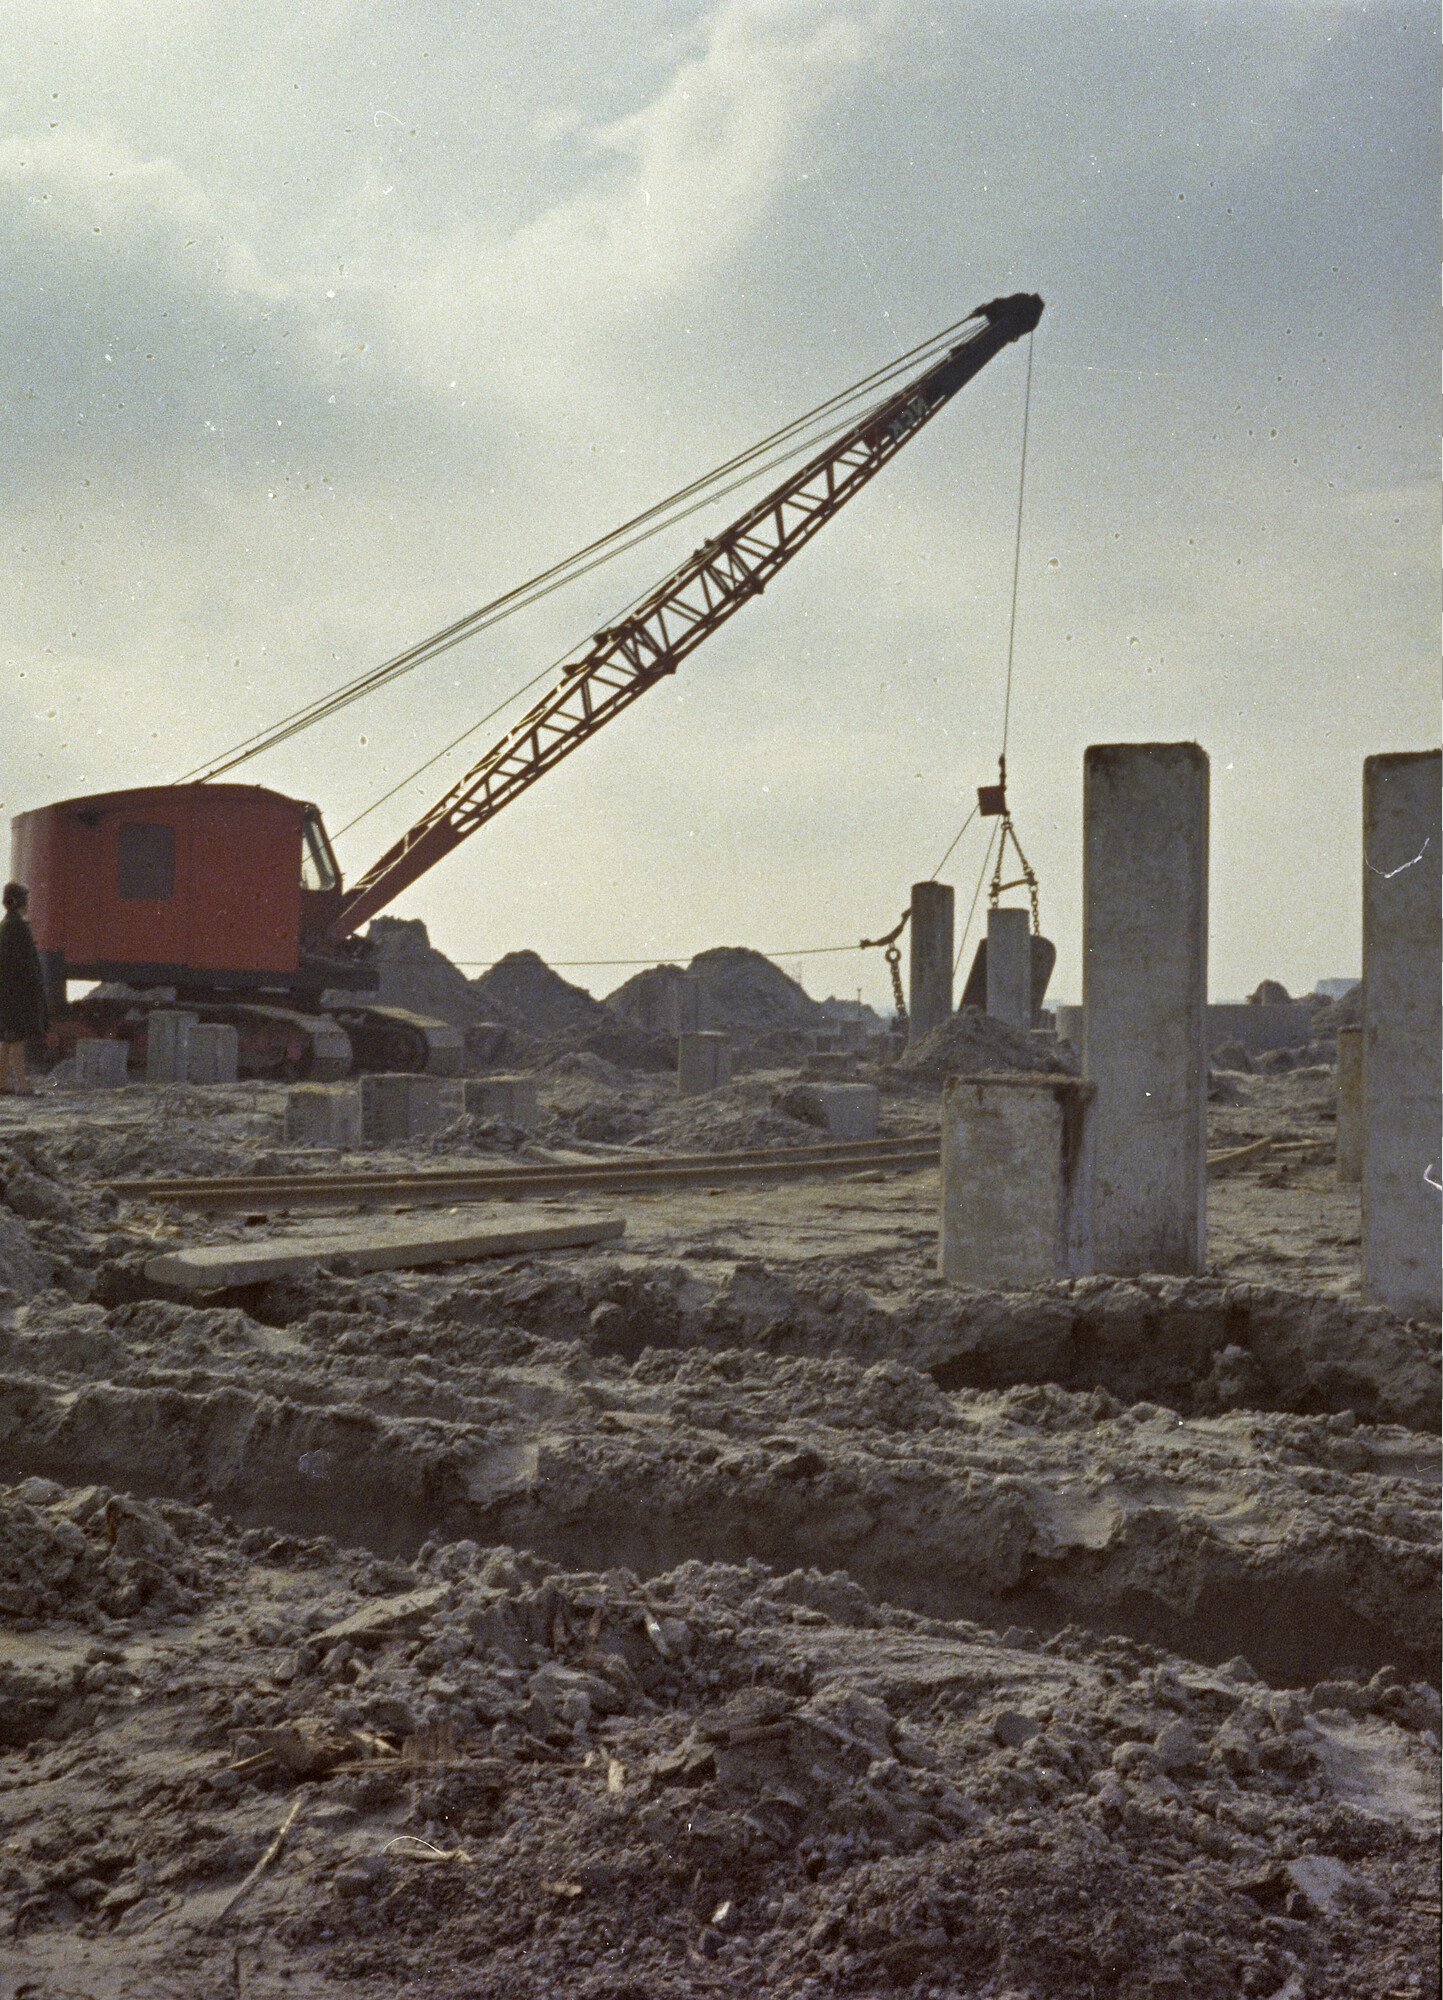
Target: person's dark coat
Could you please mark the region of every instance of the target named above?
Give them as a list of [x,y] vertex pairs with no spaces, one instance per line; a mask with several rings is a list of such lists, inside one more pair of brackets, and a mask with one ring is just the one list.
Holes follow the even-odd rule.
[[18,911],[9,911],[0,920],[0,1043],[22,1042],[43,1035],[49,1022],[42,966],[28,923]]

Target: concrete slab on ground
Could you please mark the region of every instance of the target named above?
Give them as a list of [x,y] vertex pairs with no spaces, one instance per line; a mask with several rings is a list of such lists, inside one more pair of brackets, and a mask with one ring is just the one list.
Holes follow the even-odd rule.
[[365,1228],[276,1241],[199,1247],[166,1253],[145,1263],[145,1275],[151,1282],[197,1291],[227,1289],[309,1274],[331,1259],[343,1257],[361,1272],[419,1267],[425,1265],[591,1245],[621,1238],[626,1231],[623,1218],[605,1216],[561,1223],[497,1225],[494,1219],[419,1222],[395,1219],[369,1221]]

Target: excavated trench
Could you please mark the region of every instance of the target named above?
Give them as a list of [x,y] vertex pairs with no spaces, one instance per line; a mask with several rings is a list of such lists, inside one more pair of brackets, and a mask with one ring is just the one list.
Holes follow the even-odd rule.
[[67,1322],[7,1336],[0,1382],[0,1456],[14,1472],[209,1505],[241,1527],[336,1541],[409,1560],[427,1540],[527,1548],[566,1567],[657,1574],[689,1558],[847,1571],[874,1596],[933,1616],[1050,1633],[1067,1624],[1145,1640],[1212,1664],[1240,1654],[1277,1686],[1370,1674],[1382,1665],[1437,1680],[1436,1441],[1398,1426],[1359,1426],[1350,1415],[1289,1415],[1236,1408],[1203,1414],[1053,1386],[945,1390],[946,1366],[916,1367],[940,1335],[911,1324],[912,1357],[786,1352],[806,1320],[794,1298],[786,1327],[772,1310],[757,1345],[701,1346],[648,1347],[630,1361],[595,1349],[634,1343],[614,1296],[585,1309],[591,1344],[525,1332],[518,1302],[498,1312],[495,1285],[517,1284],[516,1274],[406,1303],[411,1323],[337,1309],[337,1281],[301,1300],[307,1314],[270,1327],[240,1312],[148,1304],[109,1313],[73,1307]]

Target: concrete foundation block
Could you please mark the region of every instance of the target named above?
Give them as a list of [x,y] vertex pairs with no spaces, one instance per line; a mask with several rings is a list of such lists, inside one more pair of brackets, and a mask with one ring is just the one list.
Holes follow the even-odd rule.
[[729,1082],[732,1074],[732,1055],[730,1039],[726,1034],[714,1031],[684,1032],[678,1036],[678,1094],[683,1097],[703,1094]]
[[238,1030],[231,1024],[197,1022],[190,1031],[187,1071],[187,1081],[198,1084],[234,1083],[237,1079],[238,1049]]
[[910,904],[909,965],[909,1039],[913,1046],[952,1014],[953,970],[954,890],[948,885],[930,881],[913,885]]
[[1361,1181],[1364,1141],[1363,1056],[1363,1031],[1361,1026],[1339,1028],[1337,1032],[1336,1101],[1336,1177],[1340,1184],[1356,1184]]
[[356,1087],[315,1084],[295,1086],[287,1093],[284,1118],[284,1138],[289,1144],[350,1150],[359,1145],[362,1137],[360,1092]]
[[1032,1025],[1032,988],[1031,939],[1028,912],[1018,909],[993,908],[988,911],[986,969],[986,1013],[1025,1033]]
[[537,1131],[540,1121],[536,1080],[534,1076],[521,1074],[497,1074],[483,1078],[467,1080],[464,1086],[463,1102],[465,1114],[488,1119],[503,1119],[528,1131]]
[[1192,742],[1091,745],[1084,755],[1083,847],[1084,1075],[1096,1085],[1093,1241],[1096,1271],[1109,1274],[1200,1273],[1205,1263],[1207,918],[1208,914],[1209,768],[1205,753]]
[[79,1086],[91,1088],[112,1088],[125,1085],[128,1080],[127,1066],[129,1053],[129,1043],[112,1039],[80,1039],[75,1045],[75,1081]]
[[147,1020],[146,1055],[146,1081],[154,1084],[186,1082],[189,1075],[190,1034],[198,1024],[198,1017],[192,1013],[159,1009],[150,1013]]
[[442,1127],[450,1107],[440,1078],[402,1072],[364,1075],[360,1081],[361,1128],[363,1141],[381,1144],[403,1142],[430,1135]]
[[1439,969],[1443,948],[1440,896],[1443,892],[1443,754],[1435,751],[1372,756],[1364,761],[1363,1038],[1362,1273],[1365,1300],[1408,1316],[1437,1317],[1440,1309],[1440,1044],[1443,1040]]
[[820,1083],[800,1086],[811,1113],[824,1119],[828,1138],[840,1140],[863,1140],[876,1138],[878,1130],[879,1092],[875,1086],[861,1083]]
[[943,1094],[938,1275],[948,1282],[986,1289],[1015,1290],[1092,1273],[1091,1214],[1094,1086],[1083,1080],[1066,1077],[1001,1073],[948,1078]]

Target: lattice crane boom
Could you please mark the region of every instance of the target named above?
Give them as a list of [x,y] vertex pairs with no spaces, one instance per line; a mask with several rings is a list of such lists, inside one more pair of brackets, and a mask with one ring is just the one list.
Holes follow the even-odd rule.
[[999,350],[1035,329],[1043,308],[1039,296],[1018,293],[977,308],[978,329],[858,422],[691,555],[616,625],[595,633],[580,657],[561,668],[559,682],[345,893],[323,941],[334,944],[355,931],[462,842],[677,666],[765,585]]

